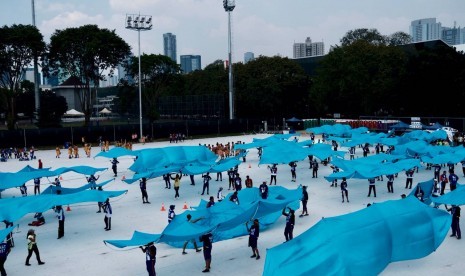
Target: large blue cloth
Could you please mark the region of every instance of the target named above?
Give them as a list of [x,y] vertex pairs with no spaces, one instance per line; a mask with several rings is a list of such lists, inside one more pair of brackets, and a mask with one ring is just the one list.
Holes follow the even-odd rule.
[[44,212],[51,209],[53,206],[62,205],[66,205],[84,202],[103,202],[108,198],[117,197],[127,192],[127,190],[119,191],[108,191],[87,190],[74,193],[58,195],[54,194],[43,194],[36,196],[32,196],[13,198],[0,199],[0,221],[6,220],[12,222],[17,221],[25,215],[29,213]]
[[445,211],[429,207],[412,197],[403,199],[374,204],[359,211],[340,216],[322,219],[314,226],[297,237],[290,241],[267,250],[267,256],[263,274],[268,276],[277,275],[379,275],[390,262],[417,259],[427,256],[438,248],[448,233],[451,223],[451,216]]
[[[71,194],[90,189],[92,186],[92,184],[86,184],[82,186],[77,188],[70,188],[58,187],[54,185],[50,185],[45,189],[43,190],[41,194],[45,195],[46,194],[57,194],[58,189],[62,195],[65,194]],[[114,180],[115,179],[111,179],[95,185],[95,187],[102,187],[107,184]]]
[[6,237],[7,237],[10,232],[12,232],[15,227],[16,226],[13,226],[3,229],[0,230],[0,242],[4,241]]
[[[296,210],[299,206],[299,201],[302,196],[302,189],[289,190],[279,186],[269,187],[269,197],[264,201],[260,196],[258,188],[249,188],[241,190],[238,194],[240,204],[238,205],[228,200],[230,194],[226,196],[225,200],[216,203],[213,207],[207,208],[205,201],[201,202],[195,211],[187,211],[181,214],[176,215],[175,219],[170,223],[166,227],[160,235],[152,234],[151,239],[146,236],[141,236],[135,233],[131,240],[106,240],[105,243],[120,248],[131,246],[145,245],[149,242],[163,242],[175,247],[182,247],[185,240],[197,239],[203,234],[210,232],[213,234],[215,241],[225,240],[248,234],[245,223],[256,218],[260,219],[260,226],[263,231],[276,221],[281,215],[282,209],[288,206]],[[187,214],[191,214],[193,220],[201,218],[198,222],[192,223],[187,221]]]
[[431,197],[432,202],[439,204],[458,205],[456,206],[465,205],[465,185],[462,185],[458,184],[456,189],[441,196],[437,197]]
[[116,147],[106,152],[103,152],[103,151],[97,154],[94,158],[98,157],[113,158],[117,158],[123,156],[137,156],[139,152],[140,151],[134,151],[120,147]]

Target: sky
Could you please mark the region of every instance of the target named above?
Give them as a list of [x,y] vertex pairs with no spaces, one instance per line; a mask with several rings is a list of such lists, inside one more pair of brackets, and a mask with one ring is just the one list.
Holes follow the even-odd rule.
[[[135,230],[150,233],[161,233],[167,225],[167,212],[160,209],[163,203],[166,209],[171,203],[176,206],[175,211],[178,215],[186,211],[183,206],[190,208],[199,204],[200,199],[207,200],[209,195],[201,196],[200,176],[196,176],[196,185],[191,187],[189,177],[181,179],[180,198],[175,201],[173,189],[166,189],[161,177],[147,180],[148,199],[152,204],[142,204],[138,181],[131,185],[122,182],[121,177],[131,178],[133,173],[127,169],[134,162],[132,157],[119,157],[118,177],[112,182],[104,186],[104,190],[128,190],[127,194],[112,199],[112,231],[104,231],[103,213],[97,213],[97,204],[93,202],[74,204],[65,213],[65,236],[57,240],[58,221],[53,210],[44,212],[46,224],[35,228],[41,258],[46,264],[39,267],[33,255],[29,267],[24,265],[27,254],[26,233],[31,226],[26,225],[34,220],[32,213],[15,222],[14,236],[15,244],[5,264],[8,275],[53,276],[57,275],[76,276],[86,275],[141,276],[147,275],[145,268],[145,256],[139,248],[118,250],[104,244],[102,240],[120,240],[129,239]],[[368,183],[365,179],[348,179],[349,202],[342,203],[340,187],[333,187],[323,178],[333,172],[330,166],[319,165],[318,178],[312,178],[307,159],[297,162],[297,182],[291,182],[290,167],[286,164],[278,164],[277,184],[288,189],[295,189],[300,184],[307,185],[309,196],[308,208],[309,216],[297,217],[294,232],[294,238],[306,231],[322,219],[354,212],[366,208],[367,204],[400,199],[402,193],[408,194],[411,190],[405,188],[405,174],[401,172],[394,182],[394,193],[387,193],[386,180],[377,183],[377,197],[367,197]],[[247,235],[214,243],[212,253],[211,275],[262,275],[268,249],[282,244],[285,240],[284,235],[285,219],[283,215],[269,228],[260,232],[258,243],[261,259],[257,260],[249,258],[252,253],[247,244]],[[437,250],[424,258],[389,264],[381,274],[386,276],[395,275],[411,276],[422,275],[436,276],[449,275],[463,275],[465,265],[463,261],[463,240],[458,240],[447,235]],[[182,250],[160,242],[157,246],[156,275],[203,275],[204,263],[203,254],[188,248],[188,255],[181,255]],[[55,150],[40,149],[35,152],[38,159],[42,160],[44,167],[53,169],[82,165],[108,169],[97,174],[99,183],[113,178],[109,159],[101,157],[93,158],[100,152],[94,142],[90,158],[85,158],[80,147],[81,158],[67,159],[65,150],[62,150],[62,158],[55,158]],[[246,163],[239,164],[239,172],[243,179],[249,174],[256,188],[263,180],[269,181],[269,171],[265,165],[258,166],[258,153],[256,149],[249,149]],[[190,146],[241,141],[249,144],[254,138],[265,139],[269,134],[218,137],[189,140],[174,145]],[[20,161],[13,159],[1,164],[0,172],[15,172],[28,165],[37,168],[38,161]],[[62,186],[68,188],[79,187],[86,183],[85,176],[70,172],[62,175]],[[227,176],[223,173],[223,181],[215,181],[215,173],[210,184],[210,195],[215,194],[219,187],[223,187],[225,196],[228,192]],[[414,186],[419,182],[430,180],[434,173],[422,166],[413,179]],[[133,150],[173,146],[167,140],[154,143],[134,144]],[[18,188],[2,191],[2,199],[21,196]],[[42,192],[53,179],[42,178]],[[460,183],[464,183],[459,163],[456,168]],[[29,194],[33,193],[33,184],[31,180],[27,184]],[[362,149],[356,148],[356,158],[362,157]],[[301,136],[299,141],[308,140],[309,136]],[[344,146],[338,150],[348,151]],[[303,208],[296,211],[299,215]]]
[[[408,32],[411,21],[424,18],[435,18],[445,26],[453,27],[455,21],[458,26],[465,27],[465,0],[377,0],[330,0],[326,1],[304,0],[238,0],[232,15],[233,62],[243,62],[244,52],[252,52],[257,56],[279,56],[292,58],[292,43],[303,43],[308,36],[315,42],[324,42],[326,54],[332,45],[337,45],[347,31],[359,28],[376,28],[382,35],[388,35],[398,31]],[[125,29],[125,14],[134,14],[151,15],[153,19],[153,30],[141,32],[141,52],[149,54],[163,54],[163,34],[170,32],[177,36],[177,63],[180,55],[202,55],[202,68],[218,59],[226,60],[228,56],[228,17],[221,0],[49,0],[35,0],[36,24],[47,42],[55,30],[95,23],[101,28],[113,30],[131,46],[134,53],[138,52],[136,31]],[[0,25],[25,24],[32,24],[31,0],[1,0]]]

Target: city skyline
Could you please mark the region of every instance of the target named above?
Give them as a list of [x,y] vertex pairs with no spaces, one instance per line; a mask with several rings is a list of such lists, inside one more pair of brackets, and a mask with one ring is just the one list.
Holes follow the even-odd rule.
[[[325,42],[325,55],[331,47],[340,44],[340,40],[348,31],[359,28],[376,28],[382,35],[389,35],[398,31],[409,33],[410,24],[414,20],[425,18],[434,18],[445,27],[453,27],[455,21],[457,26],[465,27],[465,1],[456,0],[434,1],[436,0],[384,1],[356,0],[352,1],[330,0],[323,3],[310,0],[296,0],[291,3],[275,0],[265,1],[261,0],[249,1],[238,0],[232,15],[233,62],[243,62],[243,57],[246,52],[253,52],[255,55],[293,57],[293,43],[310,36],[314,41]],[[184,55],[201,55],[203,68],[218,59],[227,60],[228,53],[227,22],[227,15],[220,0],[174,0],[170,1],[136,0],[132,1],[110,0],[92,1],[88,0],[72,1],[44,0],[35,0],[36,25],[44,36],[44,40],[48,43],[51,35],[56,29],[62,29],[90,24],[96,24],[101,28],[113,30],[131,46],[133,52],[137,52],[137,34],[124,28],[125,17],[127,13],[141,13],[153,16],[153,30],[141,32],[141,52],[149,54],[163,54],[163,33],[176,33],[177,43],[177,57]],[[14,24],[32,24],[31,0],[3,0],[0,12],[0,24],[10,26]]]

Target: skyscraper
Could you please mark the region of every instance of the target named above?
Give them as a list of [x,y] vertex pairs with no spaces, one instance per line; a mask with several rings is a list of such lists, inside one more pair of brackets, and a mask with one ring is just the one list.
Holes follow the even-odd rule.
[[324,42],[312,42],[311,38],[307,37],[305,41],[305,43],[294,43],[293,48],[293,57],[296,58],[300,58],[312,56],[317,56],[324,55]]
[[423,19],[415,20],[411,22],[410,30],[410,34],[412,38],[412,42],[417,42],[441,39],[441,32],[442,30],[440,22],[436,23],[436,18],[427,18]]
[[201,68],[201,56],[199,55],[181,55],[180,57],[181,65],[181,69],[183,72],[184,73],[189,73],[196,70],[200,70]]
[[250,61],[254,60],[254,53],[252,52],[248,52],[244,53],[244,64],[248,63]]
[[175,35],[171,33],[165,33],[164,35],[163,33],[164,49],[164,55],[169,57],[175,62],[177,62],[177,58],[176,41],[176,35]]

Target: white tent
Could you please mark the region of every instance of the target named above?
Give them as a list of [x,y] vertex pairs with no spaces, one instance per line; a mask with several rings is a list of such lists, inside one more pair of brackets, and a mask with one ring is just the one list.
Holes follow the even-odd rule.
[[104,108],[98,113],[103,114],[108,114],[112,113],[109,109],[105,108]]
[[71,109],[64,113],[65,116],[72,116],[76,117],[80,116],[84,116],[84,113],[78,111],[74,109]]

